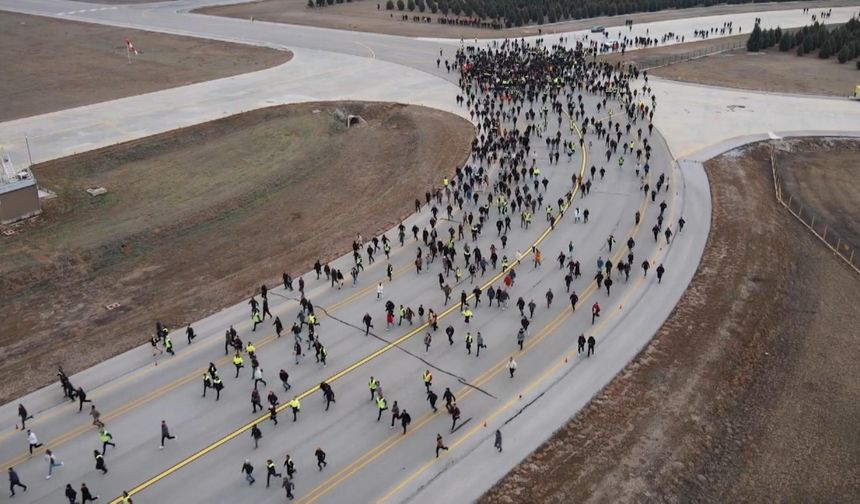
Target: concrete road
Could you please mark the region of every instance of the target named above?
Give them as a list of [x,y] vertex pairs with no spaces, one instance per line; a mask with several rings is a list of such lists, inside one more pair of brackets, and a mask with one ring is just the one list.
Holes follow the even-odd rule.
[[[577,190],[573,206],[591,210],[590,223],[573,222],[570,211],[550,230],[539,214],[530,229],[519,229],[515,220],[506,253],[513,260],[535,243],[545,255],[542,268],[533,269],[531,256],[524,255],[508,310],[479,306],[467,328],[454,301],[445,306],[437,284],[438,260],[429,273],[416,274],[412,265],[416,247],[411,237],[393,252],[394,282],[385,282],[385,298],[416,308],[421,304],[444,315],[439,325],[455,327],[454,345],[449,346],[442,330],[434,334],[431,351],[424,353],[424,326],[384,328],[382,300],[376,300],[376,283],[384,279],[385,261],[379,260],[360,276],[358,285],[337,290],[307,274],[307,296],[325,313],[320,330],[330,358],[324,368],[309,357],[294,365],[291,337],[275,339],[269,320],[253,333],[244,302],[193,324],[200,337],[189,347],[178,330],[173,336],[178,356],[153,360],[147,344],[72,377],[97,404],[118,446],[107,450],[108,476],[95,472],[91,450],[101,447],[88,416],[62,400],[59,387],[52,386],[21,398],[37,418],[29,424],[47,445],[28,458],[25,435],[13,429],[16,403],[0,407],[0,461],[15,466],[31,490],[15,498],[27,502],[63,502],[63,485],[85,481],[105,498],[136,487],[136,502],[195,502],[282,501],[281,489],[264,489],[264,462],[271,457],[280,465],[288,452],[298,464],[297,494],[302,502],[332,502],[469,500],[475,498],[572,416],[642,349],[673,308],[694,273],[706,241],[710,217],[710,200],[706,178],[700,166],[674,164],[669,148],[655,131],[654,174],[666,173],[671,183],[653,204],[643,197],[637,177],[612,165],[586,198]],[[271,104],[324,99],[376,99],[417,103],[460,113],[450,75],[435,69],[436,42],[206,17],[174,12],[197,3],[109,8],[72,2],[1,0],[0,8],[275,46],[289,46],[297,55],[291,62],[276,69],[0,124],[0,137],[19,155],[15,137],[32,134],[35,158],[43,160]],[[236,380],[223,351],[223,331],[231,325],[256,344],[269,386],[285,402],[294,392],[302,395],[302,411],[296,423],[283,410],[278,427],[263,419],[261,446],[255,450],[247,429],[259,416],[248,411],[251,385],[247,368]],[[629,281],[617,280],[610,296],[591,282],[598,257],[621,258],[628,235],[636,238],[636,262],[665,263],[668,273],[661,284],[635,266]],[[545,200],[554,201],[571,188],[570,176],[599,163],[600,148],[555,166],[541,165],[550,182]],[[445,410],[433,415],[425,401],[421,372],[432,368],[436,393],[449,386],[458,398],[464,424],[452,434]],[[389,413],[378,423],[366,384],[371,375],[381,380],[390,403],[395,400],[413,416],[407,435],[389,427]],[[584,275],[573,284],[581,302],[572,313],[555,256],[571,243]],[[513,304],[518,296],[539,304],[523,351],[518,351],[514,340],[520,317]],[[201,398],[201,375],[209,362],[217,363],[227,387],[219,402]],[[669,204],[665,220],[673,226],[682,215],[688,226],[669,243],[650,234],[663,199]],[[272,290],[272,311],[289,326],[297,312],[296,293]],[[463,339],[465,331],[482,332],[489,346],[478,356],[466,354]],[[582,332],[599,340],[595,357],[576,356],[575,337]],[[39,455],[45,447],[53,449],[66,464],[45,482],[46,465]],[[334,386],[338,402],[326,413],[316,385],[324,379]],[[698,136],[674,132],[669,142],[675,152],[688,152]],[[238,471],[247,457],[256,465],[257,484],[248,488]],[[159,450],[159,421],[165,419],[178,439]],[[312,453],[318,445],[329,453],[325,471],[316,470]],[[358,327],[364,312],[374,316],[375,334],[366,337]],[[441,432],[451,450],[437,460],[433,455],[436,434]],[[276,381],[278,368],[289,370],[293,389],[285,393]],[[727,134],[722,126],[710,134],[707,114],[696,125],[711,139]],[[406,227],[428,225],[428,208],[407,219]],[[493,451],[492,433],[499,427],[504,434],[505,454]],[[499,284],[497,269],[474,282],[485,287]],[[497,240],[489,229],[475,243],[485,251]],[[592,326],[588,308],[599,300],[602,317]],[[519,365],[515,378],[508,378],[506,362],[513,354]],[[556,294],[553,305],[547,309],[544,295],[549,288]],[[343,257],[333,264],[347,271],[352,258]],[[619,241],[610,253],[605,241],[610,233]],[[641,226],[632,222],[637,209],[644,215]],[[545,160],[545,149],[538,145],[537,160]],[[706,21],[688,20],[690,31]],[[470,290],[473,284],[466,278],[459,288]]]

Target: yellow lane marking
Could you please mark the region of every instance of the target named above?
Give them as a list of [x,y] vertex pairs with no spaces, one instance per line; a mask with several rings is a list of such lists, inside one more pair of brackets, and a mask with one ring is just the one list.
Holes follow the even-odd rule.
[[[570,356],[566,356],[534,380],[517,395],[498,408],[483,420],[476,423],[474,427],[451,444],[450,448],[456,448],[476,433],[503,412],[515,404],[525,395],[535,387],[541,383],[551,374],[568,361]],[[599,323],[590,331],[592,335],[599,333],[608,322],[623,311],[623,307],[627,301],[641,286],[645,280],[644,274],[643,277],[639,277],[633,286],[627,291],[608,317]],[[432,466],[432,465],[440,459],[432,458],[409,476],[403,480],[377,501],[378,504],[385,502]],[[673,191],[672,203],[668,222],[673,222],[675,212],[677,191]],[[664,249],[658,245],[649,258],[651,265],[655,263],[657,258]],[[623,249],[622,247],[616,255],[616,261]],[[647,205],[647,194],[646,196],[643,205]],[[563,312],[570,316],[572,312]],[[638,224],[634,229],[639,228]]]
[[[113,420],[194,380],[199,379],[208,368],[207,366],[169,383],[165,384],[142,396],[102,415],[102,421]],[[99,387],[90,397],[94,399],[104,396],[115,389],[134,379],[140,378],[159,369],[159,367],[147,365],[118,379]],[[44,445],[54,448],[96,428],[90,423],[86,423],[47,441]],[[348,304],[375,290],[375,285],[371,285],[324,309],[330,312]],[[38,417],[37,421],[44,422],[62,413],[73,411],[75,403],[71,402],[54,408]],[[200,344],[191,346],[183,354],[183,358],[218,344],[213,336]],[[3,467],[19,465],[30,458],[29,452],[22,452],[13,458],[2,463]],[[256,348],[262,348],[278,339],[273,334],[262,338],[255,343]],[[214,361],[217,367],[229,364],[231,357],[227,355]],[[394,279],[410,269],[410,265],[405,265],[392,273]],[[296,301],[290,299],[276,308],[276,312],[282,311]],[[0,436],[1,441],[23,431],[8,431]],[[161,371],[166,366],[180,361],[175,359],[162,360]],[[237,329],[246,329],[252,324],[246,320],[236,325]],[[326,317],[323,312],[320,318]],[[43,452],[46,447],[37,451]]]
[[[145,489],[171,474],[200,458],[247,431],[255,424],[266,419],[269,415],[264,415],[248,423],[186,458],[169,468],[131,489],[128,494],[134,495]],[[331,383],[339,379],[393,348],[399,345],[428,327],[429,323],[425,322],[413,330],[335,374],[325,381]],[[514,259],[507,268],[502,270],[482,286],[482,291],[490,286],[518,265],[525,258],[531,254],[526,252],[519,258]],[[545,229],[529,249],[537,246],[554,230],[555,226],[564,216],[566,212],[560,212],[554,218],[552,224]],[[439,314],[436,318],[441,319],[459,308],[459,303],[456,303]],[[318,390],[320,386],[316,385],[297,396],[300,401]],[[566,207],[569,208],[579,189],[579,182],[577,182]],[[584,176],[586,161],[586,154],[583,150],[580,177]],[[287,402],[278,407],[278,412],[282,411],[288,407]],[[120,504],[122,500],[118,497],[111,501],[111,504]],[[467,295],[467,300],[471,300],[475,294]],[[581,135],[578,127],[574,124],[578,134]]]
[[[387,451],[392,447],[419,429],[433,418],[436,414],[428,414],[416,422],[415,426],[404,436],[397,436],[390,438],[378,446],[370,450],[314,489],[308,494],[299,499],[299,503],[308,502],[313,502],[327,493],[332,489]],[[500,369],[504,369],[507,362],[507,357],[488,369],[471,382],[478,386]],[[534,338],[529,340],[524,349],[526,352],[542,339],[546,329],[557,322],[561,323],[566,310],[564,310]],[[587,159],[586,149],[582,149],[580,177],[584,176]],[[583,300],[589,296],[596,285],[593,280],[583,292]],[[567,209],[571,206],[580,188],[578,181],[568,202]],[[534,244],[534,247],[547,236],[555,227],[549,226]],[[470,394],[474,389],[470,387],[465,387],[458,392],[458,397],[464,397]],[[530,254],[526,253],[512,264],[512,268]],[[557,224],[565,213],[561,213],[555,220],[553,224]],[[577,125],[572,123],[577,133],[581,137],[581,133]],[[486,285],[492,284],[494,280]]]

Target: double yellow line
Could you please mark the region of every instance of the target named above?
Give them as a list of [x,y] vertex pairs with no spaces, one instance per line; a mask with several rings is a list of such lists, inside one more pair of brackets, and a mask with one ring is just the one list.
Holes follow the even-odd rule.
[[[130,495],[134,495],[149,487],[251,429],[256,424],[266,419],[269,415],[263,415],[258,418],[249,422],[197,452],[187,457],[164,471],[134,487],[128,491]],[[341,378],[381,355],[403,343],[429,326],[426,321],[401,337],[375,351],[325,380],[328,384]],[[485,289],[501,278],[509,271],[516,267],[530,253],[526,253],[512,262],[507,269],[501,271],[481,287]],[[530,248],[537,246],[551,233],[555,226],[564,216],[564,212],[559,212],[552,222],[533,243]],[[297,396],[300,401],[319,390],[319,386],[315,385]],[[442,311],[438,316],[440,320],[459,308],[459,302]],[[579,191],[580,185],[578,180],[568,202],[567,209]],[[583,151],[580,173],[580,179],[584,176],[586,161],[586,155]],[[281,412],[289,406],[285,403],[278,407],[277,411]],[[121,504],[121,497],[111,500],[111,504]],[[471,300],[475,294],[469,294],[466,300]],[[577,133],[581,136],[579,129],[574,123]],[[372,289],[373,285],[367,288]]]
[[[468,431],[449,446],[451,448],[456,448],[474,435],[499,415],[520,401],[522,397],[539,385],[562,366],[570,362],[570,356],[566,355],[531,382],[521,391],[495,410],[483,420],[478,422]],[[402,480],[378,500],[378,504],[385,502],[395,495],[413,480],[421,475],[440,459],[432,458],[403,480]],[[641,286],[644,281],[644,277],[639,277],[631,288],[624,294],[617,307],[609,316],[602,320],[590,331],[592,335],[598,334],[609,321],[622,312],[624,304]],[[565,310],[561,314],[562,318],[557,317],[546,326],[539,340],[553,333],[572,313]],[[506,360],[494,367],[493,375],[503,372]],[[593,281],[589,286],[590,291],[585,298],[594,293],[597,289],[590,289],[596,285]],[[658,247],[652,255],[651,263],[662,249]],[[525,349],[524,353],[536,345],[537,341],[532,345]],[[472,390],[467,390],[461,395],[466,396]],[[312,502],[324,494],[322,494],[307,502]],[[621,254],[619,252],[614,259],[617,260]]]
[[[101,420],[106,422],[117,418],[186,384],[198,379],[209,367],[198,369],[187,375],[153,390],[102,415]],[[105,395],[128,382],[158,370],[159,366],[145,366],[99,388],[89,397],[96,399]],[[92,424],[83,424],[47,441],[41,451],[61,445],[95,428]],[[351,303],[374,290],[376,285],[370,285],[344,299],[325,308],[325,310],[331,312]],[[62,413],[73,411],[75,403],[71,402],[63,406],[57,407],[36,419],[41,423]],[[4,467],[20,465],[31,457],[29,452],[23,452],[2,463]],[[217,344],[213,338],[192,347],[183,354],[183,358]],[[273,335],[268,335],[256,342],[257,348],[262,348],[278,339]],[[392,277],[400,276],[412,266],[407,264],[393,272]],[[228,365],[231,357],[227,356],[215,360],[217,366]],[[9,431],[0,437],[2,441],[21,431]],[[237,325],[241,329],[250,326],[250,322],[245,321]],[[168,365],[179,361],[173,359],[162,361]],[[283,309],[286,303],[278,308]]]
[[[419,430],[441,413],[429,413],[424,415],[406,435],[399,435],[391,437],[367,452],[301,498],[298,503],[309,504],[318,500],[349,478]],[[566,362],[561,358],[555,365],[545,371],[519,394],[500,407],[451,445],[452,448],[458,446],[481,429],[485,423],[490,421],[517,402],[522,395],[530,391]],[[555,332],[574,312],[564,309],[543,328],[534,338],[529,340],[519,355],[525,355],[547,337]],[[507,356],[470,382],[472,386],[463,387],[456,394],[460,401],[474,391],[474,387],[482,385],[506,369]],[[378,502],[387,500],[434,464],[438,460],[433,458],[385,494]],[[596,333],[623,308],[624,303],[639,287],[644,280],[640,278],[622,299],[617,310],[591,330],[592,335]],[[640,205],[640,224],[634,224],[630,231],[630,236],[635,236],[638,232],[647,210],[647,194]],[[582,304],[597,291],[596,281],[592,280],[583,292],[578,304]],[[625,247],[620,247],[612,259],[616,264],[624,256]],[[585,153],[583,149],[583,164],[581,172],[584,173],[585,163]],[[662,249],[658,249],[653,253],[652,259]]]

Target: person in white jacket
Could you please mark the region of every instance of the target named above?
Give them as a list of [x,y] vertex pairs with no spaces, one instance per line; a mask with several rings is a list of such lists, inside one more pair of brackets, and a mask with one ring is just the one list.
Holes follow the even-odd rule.
[[29,445],[29,452],[32,457],[34,449],[38,448],[42,446],[42,444],[38,442],[38,439],[36,435],[33,431],[28,429],[27,434],[28,441]]

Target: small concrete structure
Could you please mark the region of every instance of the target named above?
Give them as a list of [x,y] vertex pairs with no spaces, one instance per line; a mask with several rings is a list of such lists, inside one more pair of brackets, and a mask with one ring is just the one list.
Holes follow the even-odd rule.
[[39,201],[39,194],[35,179],[29,169],[22,170],[16,173],[12,168],[12,162],[3,151],[0,155],[0,197],[0,224],[8,224],[37,215],[41,212]]

